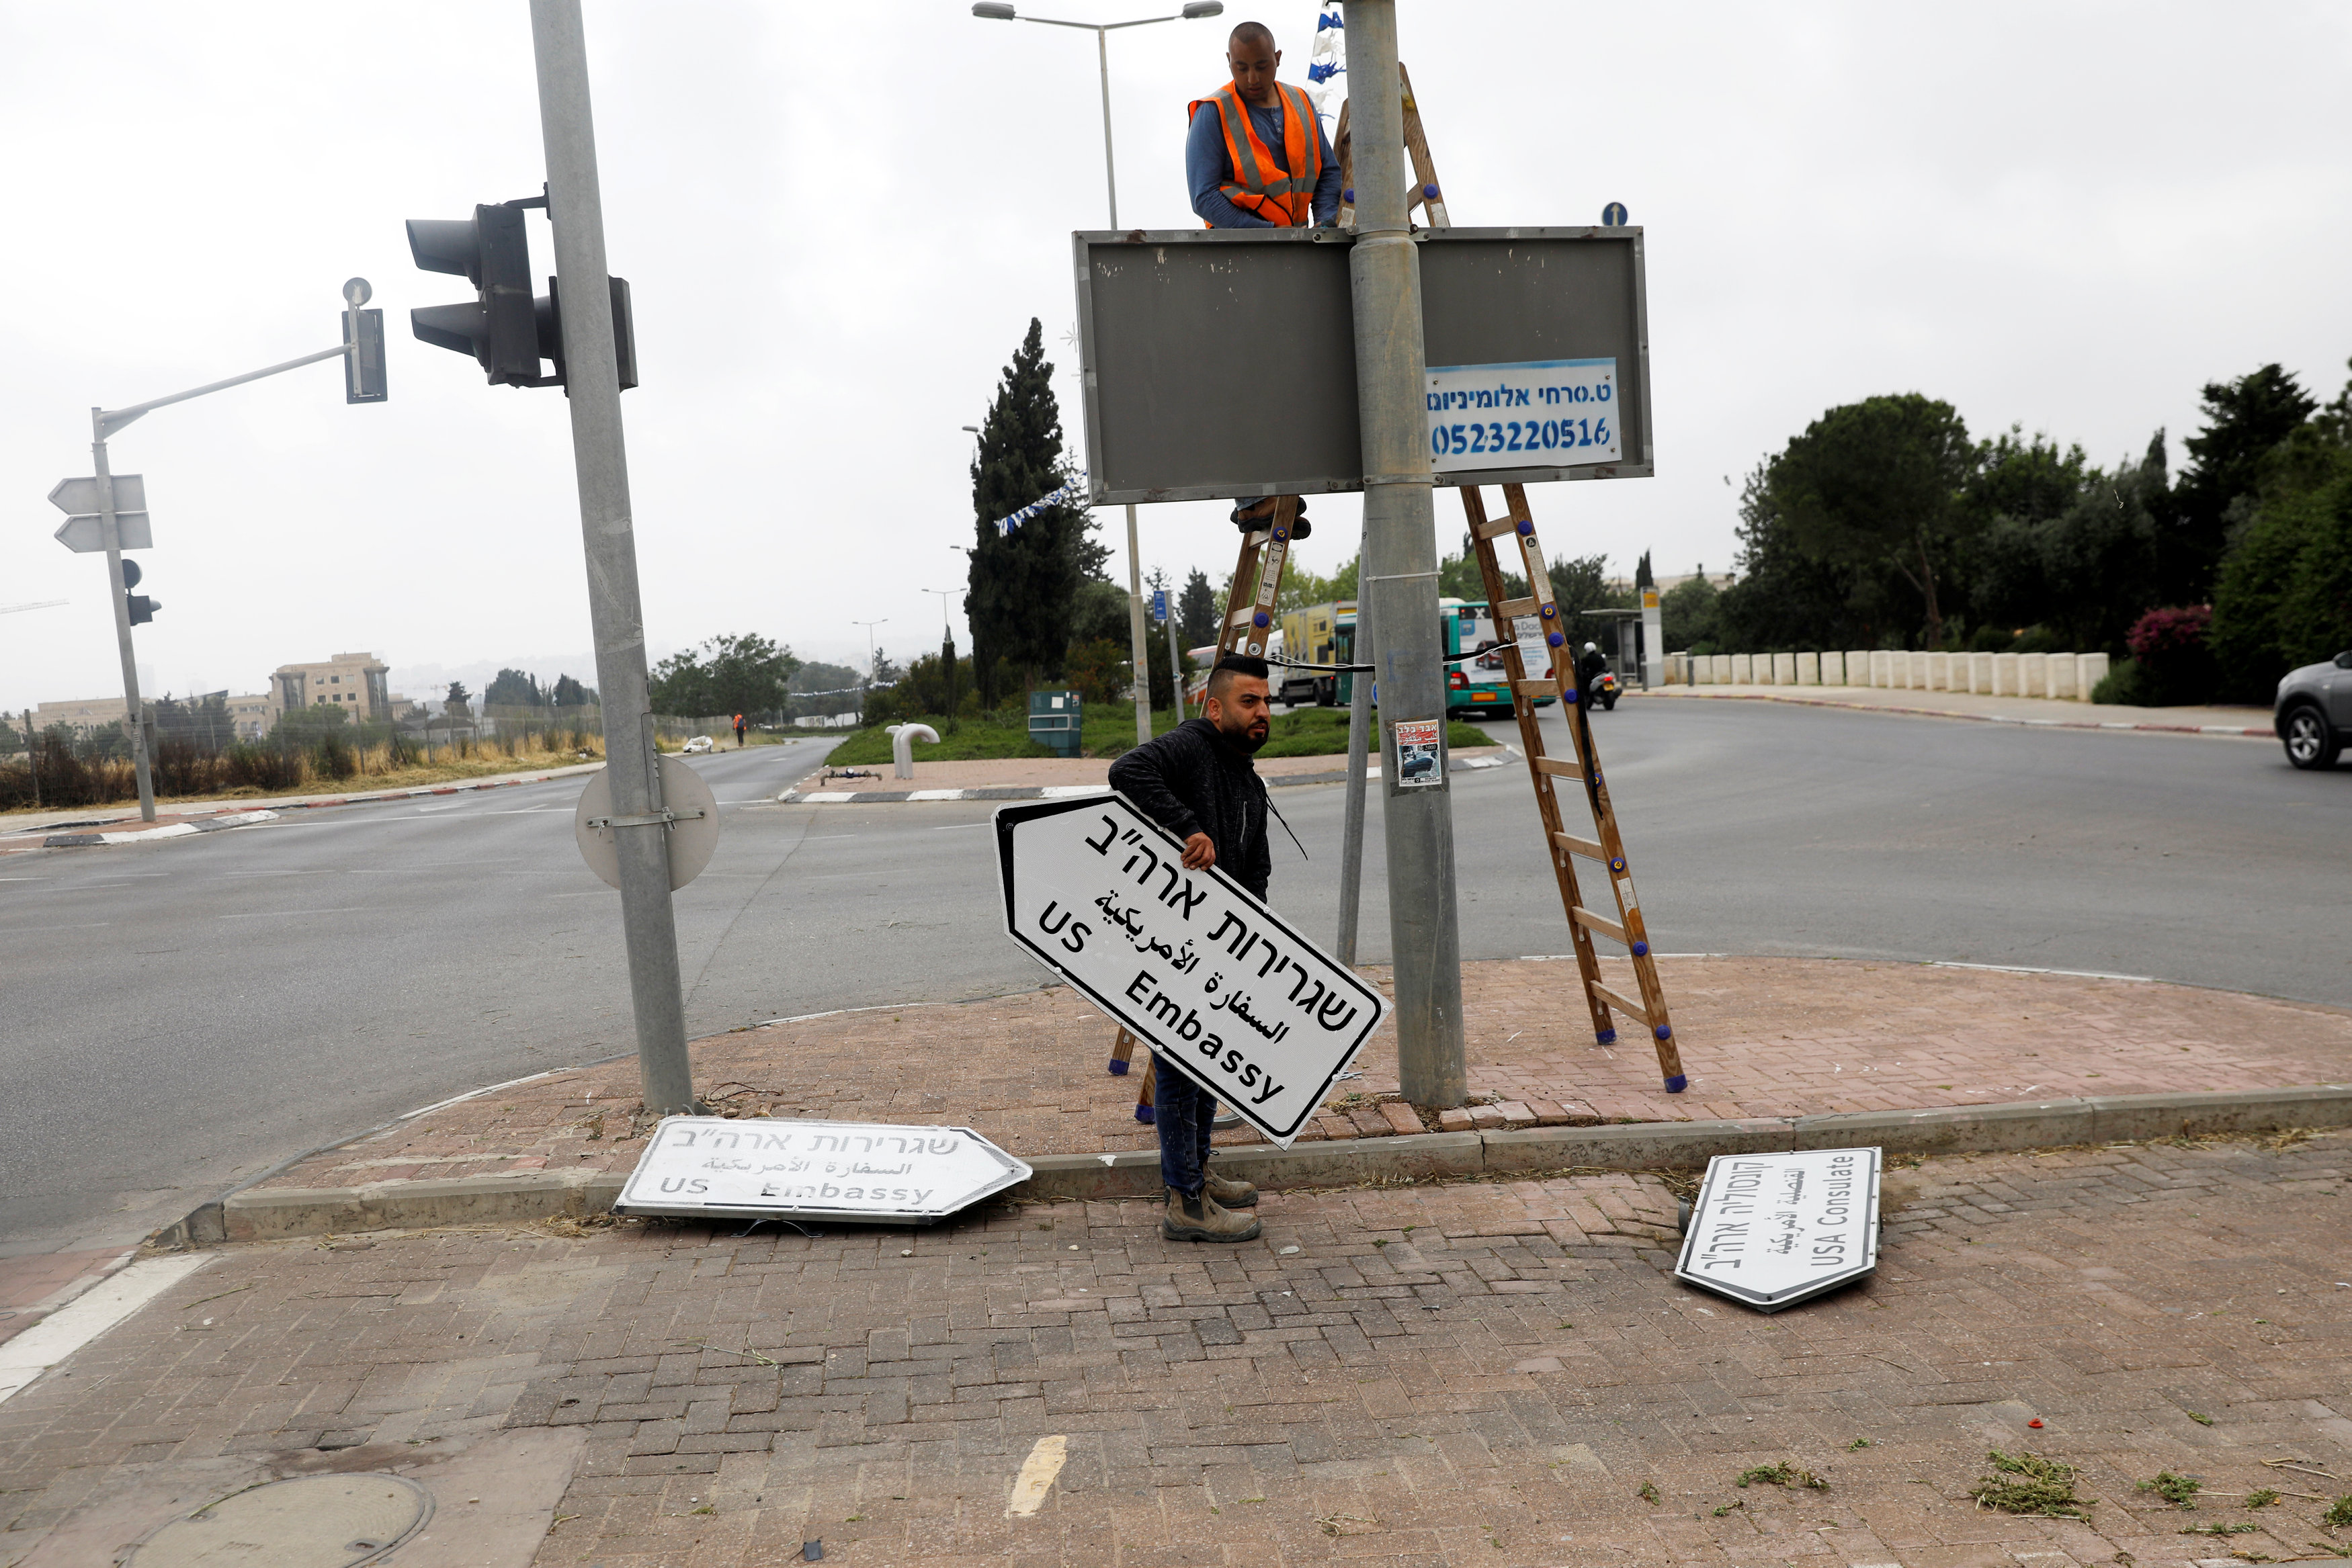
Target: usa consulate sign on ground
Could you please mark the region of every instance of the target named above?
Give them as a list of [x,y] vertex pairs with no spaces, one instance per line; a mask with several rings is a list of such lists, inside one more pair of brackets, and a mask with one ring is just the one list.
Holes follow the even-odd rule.
[[1289,1146],[1386,1015],[1387,1001],[1378,990],[1324,953],[1218,870],[1188,871],[1180,864],[1183,846],[1119,795],[1108,795],[1004,807],[994,819],[1007,931],[1014,941],[1277,1145]]

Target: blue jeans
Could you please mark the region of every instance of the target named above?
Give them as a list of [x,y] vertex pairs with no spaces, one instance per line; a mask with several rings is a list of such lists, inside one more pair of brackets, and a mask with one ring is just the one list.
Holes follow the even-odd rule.
[[1154,1088],[1155,1125],[1159,1135],[1164,1185],[1189,1197],[1200,1194],[1204,1186],[1217,1097],[1174,1066],[1168,1056],[1156,1056]]

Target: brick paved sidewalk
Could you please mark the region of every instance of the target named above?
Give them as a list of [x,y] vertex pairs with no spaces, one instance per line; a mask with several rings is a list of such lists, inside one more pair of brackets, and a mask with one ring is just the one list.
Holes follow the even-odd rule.
[[[396,1563],[670,1568],[783,1563],[821,1540],[824,1562],[866,1565],[1589,1565],[2223,1568],[2338,1551],[2320,1516],[2352,1482],[2352,1285],[2338,1281],[2352,1239],[2352,1135],[2197,1146],[2158,1145],[1937,1160],[1890,1172],[1881,1270],[1845,1291],[1766,1319],[1669,1280],[1670,1194],[1633,1176],[1267,1196],[1262,1241],[1216,1249],[1161,1242],[1145,1204],[1001,1206],[930,1231],[787,1232],[648,1220],[566,1238],[545,1227],[237,1247],[0,1408],[0,1565],[98,1563],[161,1519],[259,1479],[325,1469],[405,1469],[436,1492],[436,1531]],[[1991,1449],[2042,1453],[2078,1467],[2082,1520],[2009,1516],[1970,1500]],[[1008,1514],[1016,1472],[1059,1448],[1067,1458],[1028,1515]],[[1828,1489],[1737,1484],[1743,1471],[1786,1462]],[[2193,1510],[2137,1489],[2164,1471],[2200,1481]]]
[[[1463,966],[1472,1090],[1478,1125],[1759,1117],[2003,1103],[2042,1097],[2275,1088],[2342,1081],[2352,1072],[2352,1013],[2263,998],[2162,984],[1851,960],[1669,957],[1660,966],[1692,1087],[1667,1096],[1645,1040],[1595,1046],[1570,962],[1484,961]],[[1132,1120],[1137,1079],[1105,1073],[1112,1027],[1070,989],[1057,988],[984,1002],[867,1009],[741,1030],[693,1042],[696,1085],[715,1104],[749,1113],[971,1125],[1017,1155],[1152,1148],[1154,1133]],[[310,1188],[539,1169],[627,1170],[644,1151],[635,1062],[631,1059],[547,1076],[446,1107],[290,1166],[264,1186]],[[1374,1137],[1421,1130],[1424,1120],[1398,1103],[1393,1035],[1384,1033],[1361,1057],[1362,1079],[1343,1082],[1306,1138]],[[1259,1141],[1244,1127],[1217,1135],[1225,1145]],[[1386,969],[1365,970],[1388,989]],[[1613,982],[1632,988],[1629,967]]]

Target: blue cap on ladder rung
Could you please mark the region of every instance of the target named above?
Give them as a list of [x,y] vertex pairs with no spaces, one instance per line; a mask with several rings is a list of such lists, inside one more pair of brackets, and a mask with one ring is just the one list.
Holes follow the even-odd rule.
[[1261,628],[1270,625],[1270,618],[1266,612],[1261,611],[1255,613],[1254,620],[1254,624]]
[[1687,1086],[1687,1076],[1683,1074],[1675,1074],[1664,1080],[1665,1092],[1671,1093],[1684,1092]]
[[1355,199],[1353,188],[1348,188],[1342,191],[1342,200],[1349,203],[1353,203]]
[[1637,941],[1631,945],[1631,951],[1634,956],[1647,956],[1650,951],[1649,945],[1644,941]]
[[1557,648],[1563,646],[1565,642],[1564,635],[1559,632],[1555,631],[1547,634],[1547,642],[1550,647]]
[[1532,536],[1534,529],[1534,526],[1530,518],[1518,518],[1517,522],[1517,531],[1523,536]]
[[1129,1072],[1130,1062],[1112,1058],[1107,1064],[1108,1073],[1116,1076],[1124,1076]]
[[1146,1124],[1155,1124],[1156,1113],[1155,1107],[1150,1105],[1138,1104],[1134,1111],[1134,1118],[1139,1123]]
[[1596,1031],[1596,1040],[1599,1044],[1605,1045],[1615,1043],[1617,1037],[1617,1031],[1612,1028]]
[[1283,528],[1277,527],[1273,531],[1273,538],[1278,541],[1287,540],[1290,536],[1288,530]]
[[1422,193],[1424,198],[1431,199],[1436,198],[1439,193],[1439,188],[1435,183],[1425,183],[1422,189]]
[[1672,1039],[1672,1030],[1670,1025],[1662,1024],[1656,1026],[1654,1030],[1654,1035],[1659,1040],[1664,1041]]

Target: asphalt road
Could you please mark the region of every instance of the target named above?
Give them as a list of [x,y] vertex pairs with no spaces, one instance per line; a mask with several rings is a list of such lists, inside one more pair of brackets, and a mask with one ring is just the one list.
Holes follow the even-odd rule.
[[[577,779],[451,798],[295,813],[276,823],[167,842],[9,857],[0,873],[0,1254],[134,1239],[267,1166],[457,1092],[633,1049],[614,896],[584,868],[570,839]],[[2273,745],[2178,737],[2048,731],[1760,704],[1636,698],[1595,720],[1654,938],[1662,950],[1868,956],[2137,974],[2352,1006],[2352,938],[2343,916],[2352,863],[2352,773],[2295,774]],[[838,1008],[1003,994],[1041,981],[1000,932],[984,803],[782,808],[765,802],[823,755],[815,741],[695,759],[721,800],[725,827],[711,867],[677,898],[692,1032]],[[1465,956],[1488,957],[1565,952],[1565,928],[1536,838],[1524,769],[1460,774],[1454,788]],[[1307,786],[1274,797],[1313,859],[1277,835],[1274,901],[1313,933],[1335,922],[1342,791]],[[1387,923],[1376,794],[1361,957],[1385,960]]]

